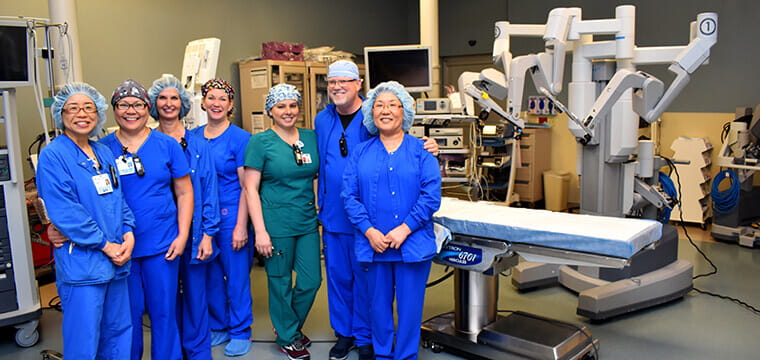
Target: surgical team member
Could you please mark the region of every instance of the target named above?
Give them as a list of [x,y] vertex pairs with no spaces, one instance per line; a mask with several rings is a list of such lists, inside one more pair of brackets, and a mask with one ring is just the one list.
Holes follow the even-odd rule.
[[[268,280],[270,317],[276,333],[276,342],[289,359],[310,359],[307,348],[311,342],[301,331],[321,283],[320,246],[314,197],[314,182],[319,166],[316,136],[312,130],[296,128],[296,123],[300,110],[302,98],[295,86],[287,84],[278,84],[270,89],[265,102],[266,113],[274,120],[272,128],[252,136],[245,153],[245,187],[248,205],[256,236],[255,246],[257,251],[265,257],[265,268]],[[298,275],[293,285],[293,271]]]
[[194,207],[190,236],[180,260],[179,272],[180,288],[177,317],[184,357],[189,360],[211,360],[209,317],[208,302],[206,293],[208,265],[218,254],[218,249],[213,238],[218,232],[220,219],[219,212],[217,176],[207,143],[184,128],[180,120],[186,116],[191,106],[191,97],[175,76],[164,76],[154,81],[148,92],[150,99],[150,115],[159,121],[158,131],[174,138],[181,146],[190,167],[190,177],[193,189]]
[[143,86],[131,79],[121,83],[113,93],[111,103],[114,108],[115,120],[120,128],[100,141],[114,153],[127,203],[134,213],[136,222],[135,241],[131,271],[129,278],[129,288],[133,333],[131,359],[141,359],[143,351],[142,326],[142,315],[147,310],[150,318],[152,359],[183,359],[176,316],[179,258],[184,251],[189,232],[193,209],[193,192],[188,163],[180,145],[171,137],[146,127],[149,116],[149,97]]
[[62,325],[64,356],[68,359],[125,359],[130,352],[132,333],[132,326],[129,314],[128,277],[130,266],[129,262],[134,244],[134,218],[125,201],[113,154],[106,146],[89,140],[90,136],[98,135],[106,118],[107,101],[97,90],[85,83],[68,83],[58,92],[51,107],[51,113],[56,126],[64,132],[44,148],[40,154],[36,177],[40,197],[45,201],[50,220],[68,240],[54,250],[56,265],[56,284],[64,312]]
[[[338,340],[330,350],[329,357],[333,360],[345,360],[356,345],[360,360],[369,360],[373,358],[372,346],[369,323],[368,291],[366,287],[366,268],[361,266],[357,260],[354,250],[354,230],[344,209],[343,201],[340,195],[342,184],[342,176],[351,152],[362,142],[373,137],[362,123],[364,118],[361,111],[363,99],[359,94],[362,84],[358,68],[352,61],[340,60],[331,64],[327,70],[328,94],[332,102],[315,118],[315,131],[317,135],[320,158],[320,168],[318,186],[319,219],[323,227],[322,231],[330,323]],[[425,148],[433,154],[438,153],[438,145],[434,140],[430,139],[425,142]]]
[[203,96],[202,105],[207,114],[208,124],[192,130],[193,134],[204,140],[209,144],[217,175],[221,223],[215,240],[219,248],[219,256],[209,264],[209,270],[207,290],[209,299],[211,338],[211,347],[229,341],[225,348],[225,356],[238,356],[246,354],[250,349],[251,325],[253,321],[252,304],[250,289],[250,270],[252,262],[252,246],[249,241],[248,211],[242,191],[243,179],[244,151],[250,137],[249,133],[230,122],[229,117],[233,112],[233,101],[235,92],[229,83],[220,79],[211,79],[200,88]]
[[[368,94],[368,100],[363,103],[364,124],[371,133],[380,135],[361,144],[352,153],[345,171],[342,195],[349,218],[356,230],[356,252],[358,260],[368,266],[368,280],[372,309],[370,313],[373,345],[376,357],[382,359],[416,359],[418,354],[425,288],[436,247],[432,216],[439,207],[441,178],[437,160],[423,148],[423,142],[405,133],[411,126],[414,115],[414,100],[398,82],[391,81],[380,84]],[[396,303],[398,325],[394,332],[394,298]]]

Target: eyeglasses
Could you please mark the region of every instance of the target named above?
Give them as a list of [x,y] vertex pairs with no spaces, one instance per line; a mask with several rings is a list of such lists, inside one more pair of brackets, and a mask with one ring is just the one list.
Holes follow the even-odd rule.
[[115,104],[115,108],[124,111],[128,110],[131,107],[138,111],[144,110],[147,106],[148,105],[142,102],[138,102],[133,104],[124,103],[123,102]]
[[[132,160],[134,165],[135,173],[139,176],[137,177],[141,177],[145,175],[145,170],[141,160],[140,157],[135,154],[131,154],[132,156]],[[122,146],[122,161],[126,163],[127,161],[128,148],[126,146]]]
[[341,155],[344,157],[348,156],[347,142],[344,136],[344,132],[343,134],[342,132],[341,137],[339,140],[339,144]]
[[349,80],[328,80],[327,83],[330,86],[344,86],[348,83],[354,82],[360,80],[358,79],[351,79]]
[[86,104],[83,106],[75,105],[71,105],[63,107],[62,111],[68,114],[72,114],[73,115],[78,114],[82,109],[86,113],[93,113],[97,112],[97,107],[93,104]]
[[186,137],[181,137],[179,144],[180,144],[184,152],[185,150],[186,152],[188,145],[188,144],[185,138]]
[[303,165],[303,155],[301,149],[301,148],[294,144],[295,145],[292,145],[293,152],[296,164],[299,166]]
[[394,103],[382,104],[376,103],[372,106],[374,110],[383,110],[387,108],[393,111],[403,108],[403,105],[398,103]]

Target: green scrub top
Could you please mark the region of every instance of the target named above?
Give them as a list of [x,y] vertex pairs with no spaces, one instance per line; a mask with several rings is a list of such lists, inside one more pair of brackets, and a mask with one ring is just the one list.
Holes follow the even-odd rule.
[[299,140],[304,144],[301,150],[303,162],[301,166],[297,164],[292,146],[283,141],[273,130],[269,130],[253,135],[248,142],[245,153],[245,166],[261,171],[260,195],[264,220],[268,232],[271,237],[285,237],[303,235],[317,230],[317,217],[315,207],[314,181],[319,168],[319,161],[316,135],[313,130],[299,129]]

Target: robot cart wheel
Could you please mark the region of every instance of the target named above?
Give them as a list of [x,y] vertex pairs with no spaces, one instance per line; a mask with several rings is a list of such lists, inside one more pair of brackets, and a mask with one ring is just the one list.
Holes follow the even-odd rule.
[[29,329],[21,328],[16,331],[15,337],[15,341],[18,346],[26,348],[34,346],[38,342],[39,338],[39,334],[38,330],[34,329],[30,332]]

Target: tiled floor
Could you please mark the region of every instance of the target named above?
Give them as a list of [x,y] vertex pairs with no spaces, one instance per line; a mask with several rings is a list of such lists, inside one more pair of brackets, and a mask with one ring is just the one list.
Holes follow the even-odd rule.
[[[499,309],[520,310],[587,326],[600,344],[600,359],[756,359],[760,332],[760,317],[755,313],[732,302],[692,292],[679,300],[600,323],[593,323],[575,314],[578,299],[572,292],[560,287],[552,287],[525,293],[516,292],[507,276],[500,277]],[[731,244],[713,242],[709,235],[697,226],[687,226],[689,233],[697,244],[720,269],[716,275],[695,280],[694,287],[738,298],[752,305],[760,306],[760,283],[756,276],[760,271],[760,250],[744,248]],[[256,267],[252,273],[255,321],[253,327],[254,344],[250,353],[237,359],[243,360],[287,359],[274,344],[271,323],[268,317],[265,274],[261,268]],[[40,359],[40,351],[44,349],[61,350],[60,327],[61,314],[54,310],[44,310],[40,328],[42,336],[39,344],[26,350],[15,346],[11,329],[0,330],[0,359],[26,360]],[[326,294],[323,286],[304,330],[315,342],[311,349],[313,359],[326,359],[333,340],[327,316]],[[429,289],[426,296],[424,317],[428,318],[454,309],[453,278]],[[707,273],[711,268],[681,235],[679,257],[694,264],[694,274]],[[443,353],[435,354],[427,349],[420,349],[420,359],[460,359],[455,356]],[[44,306],[55,291],[53,285],[45,285],[41,289]],[[436,279],[444,273],[443,267],[434,264],[430,279]],[[213,348],[214,358],[223,359],[223,346]],[[352,353],[349,359],[356,360],[356,354]]]

